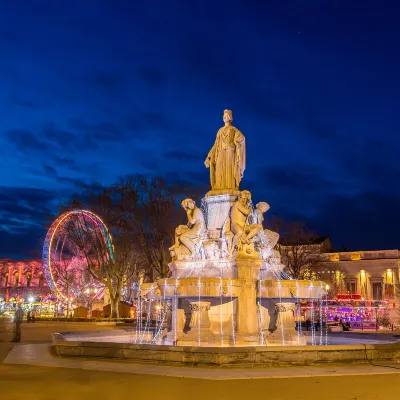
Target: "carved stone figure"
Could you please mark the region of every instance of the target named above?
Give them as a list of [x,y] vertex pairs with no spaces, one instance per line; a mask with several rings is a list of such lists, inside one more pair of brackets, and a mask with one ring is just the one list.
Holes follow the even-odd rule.
[[230,251],[231,255],[240,244],[250,244],[254,236],[262,229],[262,225],[258,224],[250,223],[249,217],[252,215],[251,200],[251,192],[245,190],[240,193],[239,198],[233,205],[230,212],[231,232],[234,234]]
[[210,178],[212,189],[216,193],[230,192],[237,191],[244,172],[246,163],[245,152],[245,137],[237,128],[231,125],[233,119],[232,110],[225,110],[223,116],[224,126],[218,130],[215,142],[208,154],[205,163],[206,167],[210,169]]
[[181,205],[186,212],[187,213],[188,221],[187,225],[179,225],[175,231],[175,244],[169,249],[172,257],[176,257],[180,251],[176,251],[183,246],[188,250],[191,256],[195,255],[199,252],[202,240],[205,238],[206,232],[206,227],[203,213],[201,209],[197,208],[195,202],[191,199],[186,199],[181,202]]
[[[263,230],[263,236],[262,234],[261,240],[264,246],[265,248],[265,245],[269,247],[269,249],[273,249],[276,245],[279,239],[279,234],[270,230],[266,229]],[[269,210],[270,208],[269,204],[265,202],[260,202],[256,204],[255,216],[256,214],[256,222],[262,226],[264,219],[263,214]]]

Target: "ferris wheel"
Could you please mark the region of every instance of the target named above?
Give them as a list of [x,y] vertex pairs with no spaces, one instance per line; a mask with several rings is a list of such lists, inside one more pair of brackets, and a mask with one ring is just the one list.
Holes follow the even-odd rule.
[[106,226],[99,216],[87,210],[73,210],[60,215],[53,223],[47,233],[44,243],[42,255],[44,274],[48,285],[52,292],[62,299],[76,298],[86,293],[93,292],[97,298],[102,297],[104,290],[104,285],[94,280],[92,275],[89,271],[89,262],[92,267],[99,263],[99,254],[102,262],[114,259],[111,236]]

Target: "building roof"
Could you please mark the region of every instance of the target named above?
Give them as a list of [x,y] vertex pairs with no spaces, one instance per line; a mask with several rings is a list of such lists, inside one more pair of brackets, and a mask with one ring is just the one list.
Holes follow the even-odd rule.
[[325,240],[330,240],[328,236],[309,236],[305,235],[297,238],[288,238],[284,236],[280,237],[279,242],[282,245],[299,245],[297,246],[304,245],[320,245],[327,241]]

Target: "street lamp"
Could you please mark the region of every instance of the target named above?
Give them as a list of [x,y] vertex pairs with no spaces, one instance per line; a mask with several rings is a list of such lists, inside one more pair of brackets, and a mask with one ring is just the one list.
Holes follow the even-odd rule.
[[87,306],[89,313],[90,318],[92,315],[92,304],[95,298],[98,291],[98,290],[99,289],[95,288],[88,287],[85,291],[87,295],[88,295],[86,299],[87,303]]

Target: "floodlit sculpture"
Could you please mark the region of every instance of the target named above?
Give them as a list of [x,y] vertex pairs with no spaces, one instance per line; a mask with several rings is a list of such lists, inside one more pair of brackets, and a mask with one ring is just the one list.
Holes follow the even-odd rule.
[[[265,228],[261,234],[262,238],[266,239],[261,241],[266,243],[267,247],[271,249],[273,249],[276,245],[279,239],[279,234],[276,232],[266,229]],[[270,208],[269,204],[265,202],[260,202],[256,204],[256,208],[255,212],[256,218],[257,223],[261,225],[262,226],[264,219],[264,218],[263,214],[269,210]]]
[[224,126],[218,130],[215,142],[208,154],[205,163],[206,167],[210,169],[210,178],[212,189],[215,193],[227,193],[237,191],[245,169],[246,164],[245,145],[245,137],[236,127],[232,126],[233,115],[231,110],[225,110],[223,116]]
[[[171,277],[158,279],[155,283],[145,283],[141,285],[141,293],[145,301],[138,305],[149,314],[152,301],[164,303],[164,311],[160,317],[160,324],[151,343],[199,346],[274,345],[305,344],[305,337],[295,330],[295,313],[299,312],[296,299],[319,299],[324,295],[325,285],[321,282],[315,282],[290,280],[284,272],[279,253],[275,248],[279,234],[263,228],[264,213],[270,208],[267,202],[259,202],[254,209],[251,194],[248,190],[239,191],[239,186],[245,167],[245,139],[242,133],[232,125],[232,112],[225,109],[223,118],[225,126],[219,129],[215,142],[205,161],[205,165],[210,168],[211,189],[202,200],[201,208],[191,199],[185,199],[181,204],[187,214],[188,225],[179,225],[175,232],[175,244],[170,248],[172,259],[170,265]],[[143,343],[144,332],[149,328],[147,324],[138,328],[137,342]]]
[[180,254],[189,252],[189,256],[193,257],[199,254],[200,252],[202,241],[205,237],[206,233],[206,227],[203,212],[198,208],[192,199],[186,199],[181,202],[182,208],[186,211],[188,220],[187,225],[179,225],[175,231],[175,244],[170,248],[171,256],[176,257]]
[[251,203],[251,192],[245,190],[240,193],[239,198],[233,205],[230,212],[231,226],[231,230],[234,235],[232,240],[232,244],[229,252],[232,253],[236,250],[238,250],[241,245],[246,244],[251,244],[253,237],[262,229],[262,225],[255,223],[251,223],[250,218],[252,212]]
[[[279,269],[281,265],[281,259],[280,254],[278,250],[274,249],[279,239],[279,234],[275,232],[268,229],[262,229],[257,234],[254,241],[255,247],[259,254],[261,258],[267,261],[269,265],[273,268],[277,267]],[[253,216],[254,221],[262,226],[263,224],[264,218],[263,214],[269,210],[270,208],[269,204],[265,202],[260,202],[256,204]]]

